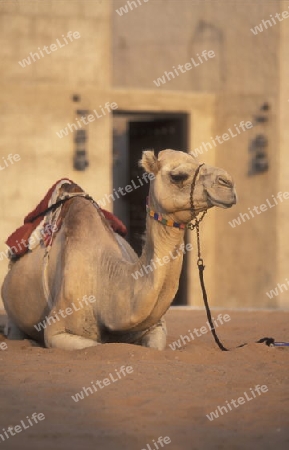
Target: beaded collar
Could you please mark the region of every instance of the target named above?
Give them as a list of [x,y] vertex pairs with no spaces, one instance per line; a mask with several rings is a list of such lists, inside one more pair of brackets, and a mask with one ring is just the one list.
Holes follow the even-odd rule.
[[161,214],[154,211],[149,207],[148,203],[147,202],[146,209],[146,210],[150,217],[164,225],[172,227],[181,229],[185,229],[186,228],[186,224],[176,222],[170,219],[165,219]]

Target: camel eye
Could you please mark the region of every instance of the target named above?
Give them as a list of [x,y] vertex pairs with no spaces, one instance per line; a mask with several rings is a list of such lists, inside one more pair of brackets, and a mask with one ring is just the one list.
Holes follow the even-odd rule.
[[172,174],[172,172],[170,175],[172,182],[177,183],[183,182],[188,179],[189,175],[185,173]]

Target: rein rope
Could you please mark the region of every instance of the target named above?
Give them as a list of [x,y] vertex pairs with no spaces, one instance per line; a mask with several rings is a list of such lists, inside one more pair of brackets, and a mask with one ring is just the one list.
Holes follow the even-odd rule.
[[61,206],[67,201],[74,197],[83,197],[89,200],[93,203],[98,206],[97,204],[91,196],[83,192],[77,192],[73,193],[68,193],[62,196],[53,204],[45,210],[34,217],[33,216],[33,221],[34,221],[40,217],[43,217],[50,212],[52,212],[59,208]]
[[[201,168],[205,163],[199,165],[195,173],[191,186],[190,198],[191,208],[191,222],[187,226],[188,229],[192,230],[196,229],[197,243],[198,250],[198,254],[197,267],[198,265],[200,283],[208,321],[210,325],[210,329],[215,341],[219,348],[223,351],[230,351],[222,343],[219,339],[216,332],[212,319],[210,308],[208,303],[208,299],[204,279],[204,272],[205,266],[203,260],[201,256],[200,235],[199,225],[202,220],[207,212],[207,210],[204,211],[199,220],[197,217],[198,213],[196,213],[195,209],[193,196],[196,184],[197,178]],[[289,342],[275,342],[274,338],[264,337],[257,341],[256,343],[264,343],[268,346],[273,347],[289,346]],[[248,343],[243,343],[235,348],[240,348],[246,346]]]
[[197,267],[198,265],[200,283],[208,321],[210,325],[210,329],[215,341],[219,348],[223,351],[229,351],[221,342],[218,337],[213,323],[209,305],[204,281],[204,277],[203,273],[205,268],[203,260],[201,256],[200,233],[199,225],[202,220],[207,212],[207,210],[205,210],[199,220],[195,211],[195,209],[193,196],[198,175],[202,166],[205,165],[203,164],[199,165],[195,173],[194,177],[192,181],[190,194],[191,214],[191,221],[186,228],[192,230],[196,229],[197,242],[198,254]]

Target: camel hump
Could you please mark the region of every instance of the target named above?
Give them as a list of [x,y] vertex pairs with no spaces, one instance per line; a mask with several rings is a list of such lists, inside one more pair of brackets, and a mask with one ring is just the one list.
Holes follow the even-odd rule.
[[62,196],[65,193],[70,193],[85,192],[80,186],[73,182],[67,183],[69,182],[62,184],[61,188],[61,192],[59,192],[58,197]]
[[[38,233],[38,239],[35,235],[32,245],[32,248],[39,244],[39,243],[42,238],[46,244],[51,235],[51,227],[48,222],[44,220],[45,215],[48,207],[55,202],[66,193],[84,193],[83,189],[78,185],[69,179],[61,179],[56,182],[48,191],[44,197],[34,209],[25,216],[23,225],[17,229],[10,235],[6,241],[6,243],[10,249],[9,252],[9,256],[11,260],[17,259],[25,254],[30,248],[31,240],[30,239],[35,231],[35,230],[39,228]],[[69,205],[65,204],[61,209],[57,226],[57,230],[65,215]]]
[[[105,218],[106,219],[113,230],[115,232],[119,234],[123,237],[125,237],[127,233],[127,229],[126,227],[120,219],[112,213],[100,207],[99,207]],[[62,187],[64,191],[63,191],[62,195],[65,193],[72,193],[85,192],[82,188],[75,183],[71,182],[73,183],[68,184],[64,184]],[[60,215],[63,219],[65,216],[68,210],[69,206],[69,202],[68,202],[66,203],[65,203],[61,211]]]
[[[7,239],[6,243],[10,249],[9,254],[10,259],[14,261],[25,254],[28,250],[32,250],[42,241],[45,246],[51,245],[53,235],[60,230],[61,226],[70,206],[73,197],[59,206],[59,208],[54,212],[47,213],[49,208],[54,205],[67,194],[76,194],[78,193],[85,194],[85,192],[80,186],[69,179],[64,178],[56,182],[48,191],[43,199],[39,203],[24,219],[23,225],[14,231]],[[118,218],[111,213],[101,208],[99,208],[114,231],[123,236],[126,234],[126,227]],[[56,211],[57,211],[57,221],[54,220]]]

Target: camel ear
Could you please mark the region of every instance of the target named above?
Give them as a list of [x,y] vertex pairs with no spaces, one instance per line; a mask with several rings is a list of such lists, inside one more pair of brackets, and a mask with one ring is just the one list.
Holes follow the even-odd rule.
[[149,173],[153,173],[155,175],[158,173],[159,169],[159,162],[157,158],[154,153],[154,151],[149,150],[147,151],[143,151],[142,159],[139,162],[140,167],[142,167],[145,171]]

